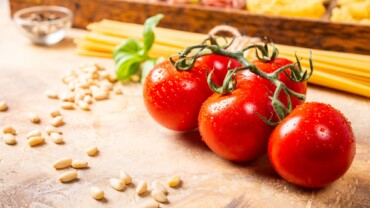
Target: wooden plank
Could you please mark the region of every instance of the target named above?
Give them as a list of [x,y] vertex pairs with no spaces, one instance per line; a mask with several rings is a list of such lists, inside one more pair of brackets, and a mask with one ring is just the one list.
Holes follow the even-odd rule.
[[208,8],[197,5],[170,5],[166,3],[153,3],[125,0],[97,0],[93,1],[77,0],[66,1],[62,0],[46,0],[32,1],[10,0],[11,10],[12,14],[19,9],[30,6],[43,4],[48,5],[59,5],[71,8],[75,15],[74,24],[75,27],[84,28],[91,22],[99,21],[105,18],[115,20],[136,23],[143,23],[147,17],[160,13],[163,13],[166,17],[161,21],[160,26],[175,29],[202,33],[206,33],[216,25],[225,24],[233,26],[239,29],[245,35],[261,37],[270,37],[275,43],[311,48],[365,54],[370,55],[370,26],[350,24],[335,23],[324,20],[317,20],[292,18],[251,14],[244,10]]

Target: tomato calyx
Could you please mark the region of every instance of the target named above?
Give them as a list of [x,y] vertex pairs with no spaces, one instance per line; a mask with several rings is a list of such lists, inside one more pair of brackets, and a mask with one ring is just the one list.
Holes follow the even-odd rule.
[[[243,56],[244,52],[251,49],[255,49],[257,58],[265,62],[271,61],[278,56],[278,51],[274,44],[254,44],[237,51],[228,51],[227,48],[231,43],[227,43],[221,47],[214,36],[209,36],[202,44],[191,46],[182,51],[177,56],[178,58],[175,62],[171,56],[170,59],[172,63],[178,70],[188,70],[193,67],[197,58],[206,55],[215,54],[228,57],[236,60],[244,66],[233,69],[230,68],[230,61],[228,65],[228,71],[221,87],[215,84],[211,78],[213,71],[207,72],[207,81],[212,91],[221,94],[229,94],[236,88],[237,82],[235,76],[239,70],[248,70],[258,76],[268,80],[276,86],[273,96],[269,97],[273,108],[278,118],[278,121],[272,121],[271,118],[266,118],[257,113],[266,123],[272,126],[278,125],[292,110],[292,104],[290,95],[302,100],[306,99],[304,95],[296,92],[288,88],[283,82],[278,79],[279,74],[283,73],[291,80],[295,82],[303,82],[308,80],[311,76],[313,72],[312,52],[310,52],[309,60],[310,70],[302,70],[300,60],[296,54],[296,63],[286,65],[271,73],[267,73],[260,70]],[[285,94],[287,99],[287,107],[279,100],[279,96],[282,91]],[[270,57],[268,47],[272,47],[272,53]],[[285,71],[289,69],[291,74],[289,74]]]

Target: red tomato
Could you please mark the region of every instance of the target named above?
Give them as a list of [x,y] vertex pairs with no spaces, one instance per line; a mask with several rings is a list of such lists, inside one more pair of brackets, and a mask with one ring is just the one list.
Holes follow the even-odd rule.
[[[289,60],[284,58],[276,58],[272,61],[268,62],[264,62],[260,60],[256,60],[252,61],[252,65],[253,64],[260,70],[264,72],[269,73],[273,72],[282,67],[294,63]],[[278,77],[278,79],[284,83],[288,88],[298,93],[306,95],[307,89],[307,83],[306,81],[302,82],[295,82],[289,79],[284,73],[280,73]],[[249,78],[252,78],[257,79],[262,83],[266,84],[270,86],[275,90],[276,87],[270,82],[267,80],[263,78],[253,74],[254,75],[248,75],[252,77]],[[304,100],[301,100],[291,95],[290,97],[292,102],[292,109],[301,104],[304,103]],[[286,96],[284,92],[279,93],[279,100],[283,102],[286,106],[287,104],[287,100]],[[291,71],[288,69],[284,71],[290,75]]]
[[342,176],[349,168],[354,158],[355,152],[355,140],[353,132],[349,122],[340,112],[329,105],[320,103],[304,103],[291,112],[274,130],[270,137],[268,148],[268,152],[270,160],[274,168],[281,177],[290,182],[305,187],[321,187],[333,182]]
[[227,70],[229,62],[230,62],[230,69],[236,69],[234,68],[242,67],[242,64],[237,61],[237,60],[224,56],[214,54],[203,56],[197,59],[209,68],[209,72],[212,70],[214,70],[212,75],[212,79],[214,83],[220,86],[223,84],[223,81],[226,75],[228,70]]
[[171,63],[170,61],[166,61],[154,67],[148,75],[144,84],[144,102],[147,109],[151,116],[161,125],[169,129],[180,131],[187,131],[197,128],[198,121],[197,120],[200,108],[203,102],[213,93],[208,86],[206,72],[209,72],[215,69],[214,73],[215,81],[220,82],[227,72],[227,64],[231,59],[226,57],[215,55],[208,55],[197,59],[196,63],[192,68],[186,71],[177,70]]
[[267,149],[267,144],[269,136],[273,128],[268,125],[256,114],[257,112],[263,116],[268,117],[272,114],[268,95],[272,95],[271,91],[268,87],[252,81],[238,79],[238,83],[234,91],[230,94],[222,95],[215,93],[204,102],[200,111],[199,118],[199,130],[204,141],[212,151],[224,158],[232,161],[241,162],[253,160],[265,153]]

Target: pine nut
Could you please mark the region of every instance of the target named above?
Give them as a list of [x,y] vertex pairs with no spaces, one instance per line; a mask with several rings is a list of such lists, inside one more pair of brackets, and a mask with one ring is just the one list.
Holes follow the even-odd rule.
[[54,132],[57,133],[62,134],[61,130],[53,126],[49,125],[45,127],[45,130],[48,135],[49,135]]
[[95,90],[93,90],[92,93],[93,98],[98,101],[108,99],[109,95],[106,91],[99,89]]
[[83,101],[78,101],[78,103],[77,103],[80,108],[81,109],[87,111],[91,110],[90,109],[89,104]]
[[104,191],[98,187],[94,187],[96,186],[90,188],[90,193],[93,198],[97,200],[103,199],[104,197]]
[[106,71],[99,71],[98,74],[100,79],[108,79],[109,77],[109,73]]
[[58,94],[59,100],[64,101],[68,101],[68,97],[66,92],[62,92],[64,93],[60,93],[59,96]]
[[74,108],[74,104],[70,102],[62,102],[60,105],[60,107],[66,110],[73,110]]
[[114,89],[114,93],[118,95],[122,95],[123,93],[122,88],[118,87],[115,87]]
[[59,178],[60,182],[64,183],[69,182],[76,179],[78,175],[77,171],[73,170],[69,171],[68,171],[62,174],[61,174]]
[[104,89],[106,91],[110,91],[114,88],[113,87],[112,83],[111,83],[108,81],[104,82],[101,82],[100,85],[101,89]]
[[4,134],[9,134],[16,135],[16,130],[11,126],[7,125],[2,127],[4,128],[2,129]]
[[90,156],[94,156],[98,153],[98,149],[95,145],[94,147],[90,147],[90,148],[86,150],[86,153]]
[[0,101],[0,111],[6,111],[8,108],[7,103],[4,101]]
[[61,114],[59,110],[58,109],[54,109],[50,111],[51,118],[52,116],[53,118],[59,116],[61,116]]
[[92,104],[93,103],[93,99],[92,99],[91,95],[85,95],[83,99],[83,101],[89,104]]
[[55,132],[51,132],[50,137],[55,144],[60,144],[64,142],[63,136],[59,133]]
[[111,187],[118,191],[122,191],[125,187],[125,183],[124,183],[120,180],[113,178],[112,177],[109,181],[111,186],[113,186]]
[[28,117],[32,123],[39,123],[40,122],[40,118],[39,117],[36,113],[32,112],[31,111],[28,115]]
[[180,177],[176,175],[168,179],[168,186],[171,187],[175,187],[179,185],[181,181]]
[[55,91],[49,90],[48,89],[45,93],[48,98],[53,99],[58,99],[58,95]]
[[147,182],[143,180],[141,180],[138,185],[136,189],[136,193],[139,195],[140,195],[144,194],[147,190]]
[[53,165],[53,167],[56,169],[62,169],[70,167],[72,163],[72,159],[70,158],[64,158],[57,160]]
[[53,118],[51,122],[51,124],[52,126],[57,127],[64,125],[63,117],[62,116],[58,116],[54,118]]
[[41,137],[35,136],[37,137],[31,137],[27,140],[27,144],[28,143],[30,147],[33,147],[44,143],[45,141],[45,139]]
[[121,181],[122,181],[127,185],[132,183],[132,179],[129,174],[128,174],[124,171],[121,170],[119,173],[120,173],[120,177]]
[[16,140],[14,135],[12,134],[4,134],[3,139],[5,143],[9,145],[12,145],[16,144]]
[[39,130],[32,130],[34,131],[30,131],[27,135],[26,138],[29,139],[31,137],[41,137],[42,135],[41,131]]
[[72,167],[76,169],[80,169],[87,168],[88,166],[88,162],[83,160],[73,160],[72,163]]
[[152,198],[156,200],[158,202],[163,203],[167,201],[167,197],[166,196],[162,191],[154,189],[155,190],[152,190],[151,194]]
[[159,208],[159,203],[153,200],[149,200],[147,201],[143,204],[143,208]]
[[167,192],[167,190],[164,185],[159,182],[159,181],[156,180],[152,182],[151,185],[152,189],[153,189],[163,192],[165,195]]
[[116,75],[110,74],[109,73],[108,80],[112,83],[113,83],[117,82],[117,78]]

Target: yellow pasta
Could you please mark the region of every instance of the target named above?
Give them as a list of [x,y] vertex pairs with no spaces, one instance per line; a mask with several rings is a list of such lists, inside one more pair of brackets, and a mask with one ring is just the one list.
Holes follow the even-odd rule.
[[[289,59],[295,61],[295,53],[303,59],[301,62],[303,68],[309,68],[308,57],[311,50],[313,55],[314,69],[313,76],[309,79],[309,83],[320,85],[364,96],[370,97],[370,56],[337,52],[303,48],[276,44],[281,56]],[[116,46],[130,38],[133,38],[142,41],[142,37],[143,25],[113,21],[109,20],[104,20],[100,22],[88,25],[89,32],[79,39],[75,40],[78,50],[75,52],[80,55],[97,57],[112,58],[112,52]],[[168,57],[177,53],[190,45],[200,44],[208,35],[161,28],[155,28],[156,40],[149,54],[152,57]]]

